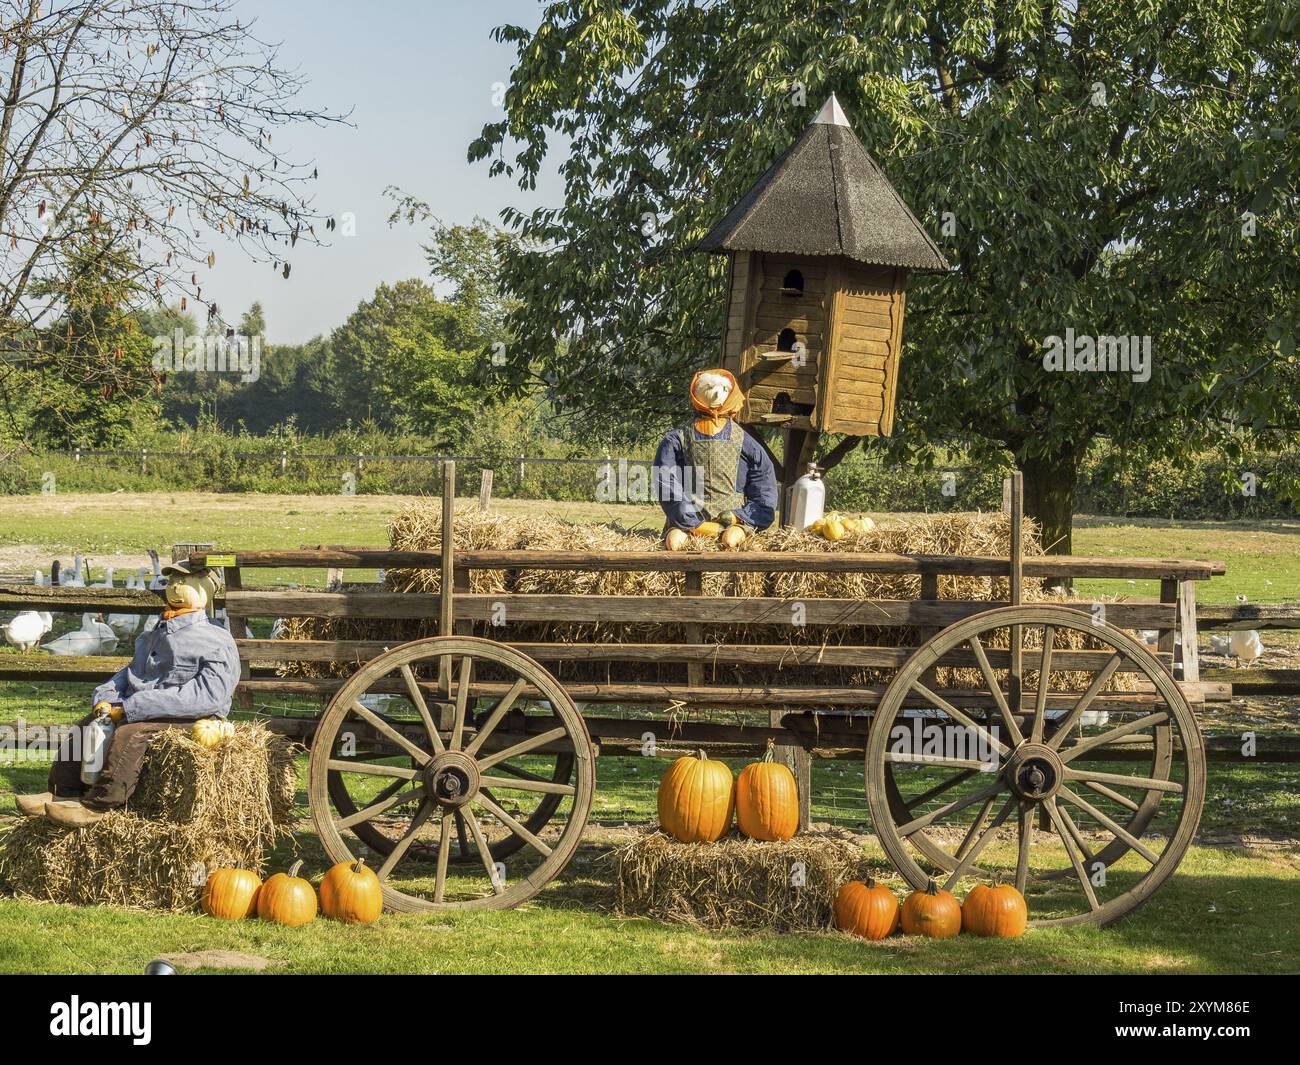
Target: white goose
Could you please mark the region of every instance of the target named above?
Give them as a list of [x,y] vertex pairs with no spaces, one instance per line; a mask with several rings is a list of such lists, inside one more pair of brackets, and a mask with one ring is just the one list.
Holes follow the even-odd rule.
[[27,653],[35,649],[45,632],[44,620],[38,612],[28,610],[17,614],[3,629],[6,642],[16,647],[23,653]]
[[[66,633],[55,639],[41,645],[42,649],[52,654],[67,656],[80,656],[100,654],[104,639],[103,629],[109,629],[106,625],[95,621],[90,614],[83,615],[83,628]],[[115,635],[113,641],[113,649],[116,645]]]
[[[1257,630],[1232,630],[1229,634],[1229,648],[1232,656],[1236,658],[1240,666],[1246,669],[1262,656],[1264,652],[1264,647]],[[1247,597],[1243,594],[1239,594],[1236,598],[1238,603],[1243,604],[1247,603]]]
[[150,549],[148,553],[150,557],[152,566],[152,577],[148,586],[150,590],[158,591],[165,589],[168,580],[162,574],[159,556],[156,550]]
[[[141,615],[131,614],[114,613],[107,616],[107,623],[118,638],[129,638],[139,630],[141,621]],[[144,570],[142,567],[136,575],[128,575],[125,585],[126,589],[131,590],[142,589],[144,585]]]

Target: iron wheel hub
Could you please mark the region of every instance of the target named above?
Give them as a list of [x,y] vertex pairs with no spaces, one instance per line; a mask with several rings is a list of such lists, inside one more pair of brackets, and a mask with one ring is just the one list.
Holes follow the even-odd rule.
[[1004,778],[1013,791],[1021,797],[1034,802],[1042,802],[1054,796],[1063,782],[1064,768],[1062,761],[1054,750],[1042,744],[1022,743],[1011,755],[1004,770]]
[[477,795],[480,785],[480,775],[475,760],[457,751],[449,751],[437,756],[429,762],[424,771],[424,780],[429,793],[434,801],[449,809],[466,805]]

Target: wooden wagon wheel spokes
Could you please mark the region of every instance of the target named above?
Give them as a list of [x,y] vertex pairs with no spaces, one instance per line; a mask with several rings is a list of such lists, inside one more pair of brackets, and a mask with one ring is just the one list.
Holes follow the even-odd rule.
[[[931,876],[950,890],[969,888],[977,878],[1015,879],[1037,924],[1107,924],[1141,905],[1172,874],[1195,834],[1205,796],[1204,746],[1191,709],[1165,666],[1134,638],[1067,607],[1040,604],[994,609],[949,627],[920,648],[889,684],[873,720],[866,757],[867,798],[873,824],[887,854],[907,880],[920,889]],[[928,674],[951,651],[969,646],[987,690],[956,702],[933,691]],[[1025,635],[1041,631],[1041,647],[1022,651],[1023,667],[1038,671],[1037,683],[998,678],[985,649],[1011,633]],[[1082,645],[1100,650],[1101,668],[1087,671],[1077,683],[1053,661],[1058,651]],[[917,750],[918,720],[943,742]],[[1115,680],[1120,669],[1133,684]]]
[[[559,752],[551,756],[554,760],[547,777],[536,774],[525,774],[538,783],[530,784],[505,783],[498,786],[515,790],[543,792],[542,798],[526,816],[522,826],[531,834],[540,831],[551,821],[565,796],[574,794],[574,786],[568,782],[572,776],[574,761],[568,753]],[[410,779],[418,775],[418,761],[404,747],[401,752],[407,760],[405,767],[384,763],[371,763],[355,758],[332,758],[329,763],[328,792],[337,810],[346,817],[359,809],[345,781],[344,773],[396,777]],[[448,748],[435,725],[428,703],[410,664],[403,663],[398,669],[405,695],[420,719],[422,740],[417,738],[416,747],[428,740],[428,752],[443,754]],[[475,741],[471,746],[476,750],[489,736],[498,723],[515,705],[526,686],[526,681],[519,680],[497,701],[483,724],[478,727]],[[379,829],[372,820],[365,819],[347,826],[364,844],[381,857],[389,856],[398,840],[391,832]],[[490,842],[493,861],[508,858],[527,845],[526,837],[512,833]],[[480,861],[477,851],[473,848],[462,817],[456,823],[458,848],[449,860],[459,863]],[[431,839],[406,844],[418,854],[436,854],[436,843]],[[466,712],[473,708],[468,701],[469,677],[466,673],[458,682],[466,695]],[[403,723],[372,709],[390,728],[400,728]],[[375,798],[387,798],[396,788],[389,786]],[[522,774],[527,771],[505,766],[513,774]],[[485,790],[494,783],[484,780]]]
[[[530,898],[561,870],[577,847],[590,806],[595,777],[590,740],[579,712],[558,682],[536,662],[517,651],[486,639],[454,636],[415,641],[388,651],[366,664],[339,690],[321,718],[310,757],[311,814],[327,853],[335,862],[353,860],[353,837],[383,856],[376,866],[387,905],[397,910],[510,907]],[[411,706],[405,717],[386,706],[380,711],[366,695],[394,691]],[[485,691],[496,694],[481,713],[476,708]],[[350,756],[341,755],[343,741],[358,749]],[[366,730],[360,742],[350,728]]]
[[[978,633],[966,639],[994,705],[987,718],[973,720],[982,728],[1003,728],[1014,747],[1031,735],[1038,715],[1038,698],[1030,713],[1013,714]],[[1160,712],[1065,747],[1062,756],[1064,762],[1154,724],[1162,727],[1153,729],[1150,777],[1167,780],[1173,763],[1173,747],[1168,715]],[[1078,727],[1088,709],[1126,659],[1122,652],[1115,652],[1092,678],[1087,688],[1065,715],[1053,722],[1042,710],[1047,745],[1057,750]],[[916,796],[902,797],[889,762],[883,786],[898,824],[910,822],[913,812],[966,779],[976,770],[970,767]],[[1138,837],[1146,830],[1158,808],[1162,793],[1152,789],[1139,803],[1113,791],[1106,798],[1127,811],[1126,831]],[[909,840],[936,868],[951,872],[958,859],[929,838],[922,830],[909,834]],[[1130,848],[1121,836],[1117,836],[1092,858],[1106,867],[1114,865]],[[950,715],[969,724],[972,720],[918,682],[910,689]],[[1074,875],[1071,868],[1042,873],[1048,879]],[[1040,827],[1052,828],[1045,808],[1037,811]],[[1039,655],[1039,677],[1050,676],[1050,656],[1048,673],[1043,671],[1044,659]],[[1044,644],[1048,644],[1048,633],[1044,632]],[[1035,693],[1044,691],[1040,682]]]

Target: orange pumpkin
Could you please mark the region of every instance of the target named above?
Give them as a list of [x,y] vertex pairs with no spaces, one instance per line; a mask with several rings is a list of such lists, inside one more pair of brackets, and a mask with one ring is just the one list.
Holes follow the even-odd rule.
[[321,881],[319,892],[321,911],[328,917],[344,923],[370,924],[379,917],[383,909],[382,887],[377,875],[361,861],[357,861],[338,863],[329,870]]
[[962,926],[965,931],[981,936],[1014,938],[1024,933],[1027,925],[1027,905],[1021,893],[1012,885],[999,883],[992,886],[980,884],[967,894],[962,906]]
[[958,934],[962,926],[962,913],[960,904],[950,892],[938,889],[931,880],[924,891],[913,892],[904,901],[901,908],[901,925],[904,933],[937,938],[947,938]]
[[750,838],[765,841],[786,841],[794,835],[798,827],[799,809],[797,786],[793,772],[786,765],[773,761],[773,746],[769,743],[763,762],[749,764],[741,770],[736,786],[736,811],[737,823],[741,833]]
[[315,891],[310,882],[297,876],[303,862],[298,860],[287,873],[276,873],[265,882],[258,893],[257,902],[258,915],[261,919],[292,927],[308,924],[315,919],[317,912],[317,899]]
[[734,810],[735,794],[734,782],[730,768],[724,762],[708,759],[704,751],[699,751],[697,756],[685,756],[674,761],[661,780],[658,793],[658,812],[661,829],[680,842],[712,842],[720,838],[729,828]]
[[869,878],[865,882],[857,881],[846,882],[838,891],[833,906],[836,927],[869,940],[881,940],[892,934],[898,926],[899,914],[899,904],[893,892]]
[[202,908],[209,915],[224,919],[244,919],[255,912],[257,896],[262,883],[257,874],[249,870],[237,868],[222,868],[213,872],[206,881],[202,896]]

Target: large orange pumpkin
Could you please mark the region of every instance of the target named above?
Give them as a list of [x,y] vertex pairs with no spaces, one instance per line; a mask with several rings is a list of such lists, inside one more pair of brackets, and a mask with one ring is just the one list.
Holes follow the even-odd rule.
[[383,909],[382,887],[376,873],[358,860],[353,862],[338,863],[329,870],[321,881],[319,892],[321,911],[328,917],[344,923],[370,924],[379,917]]
[[315,891],[310,882],[297,876],[303,862],[298,860],[287,873],[276,873],[263,884],[257,898],[258,916],[263,919],[291,927],[296,927],[307,924],[315,919],[317,912],[317,899]]
[[904,901],[901,908],[901,925],[904,933],[937,938],[947,938],[958,934],[962,926],[962,913],[960,905],[954,896],[946,890],[939,890],[931,880],[924,891],[913,892]]
[[674,761],[661,780],[658,793],[658,812],[661,830],[681,842],[712,842],[720,838],[730,826],[734,808],[734,782],[730,768],[724,762],[708,759],[703,750],[695,756],[685,756]]
[[257,896],[262,883],[257,874],[249,870],[237,868],[223,868],[215,871],[207,878],[202,895],[202,907],[208,915],[225,919],[243,919],[255,912]]
[[969,891],[962,905],[962,925],[964,930],[976,935],[1013,938],[1022,935],[1027,925],[1027,905],[1021,893],[1013,885],[1000,883],[990,886],[981,884]]
[[838,891],[833,906],[836,927],[840,929],[870,940],[881,940],[892,934],[897,928],[899,917],[899,903],[892,891],[869,878],[866,882],[856,881],[847,882]]
[[773,749],[770,743],[763,761],[747,765],[741,770],[736,786],[736,811],[737,823],[741,833],[750,838],[765,841],[789,840],[798,828],[799,810],[797,786],[793,772],[784,764],[773,761]]

